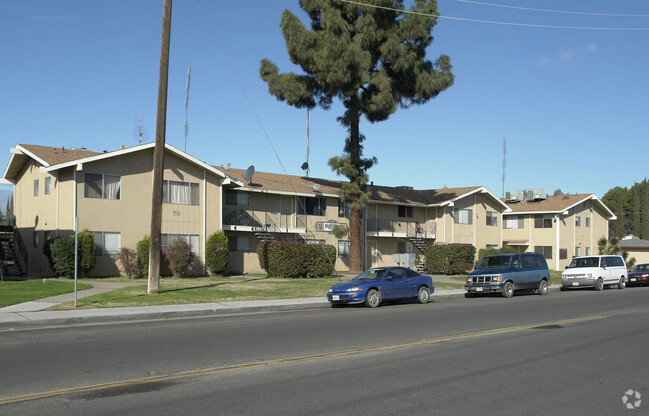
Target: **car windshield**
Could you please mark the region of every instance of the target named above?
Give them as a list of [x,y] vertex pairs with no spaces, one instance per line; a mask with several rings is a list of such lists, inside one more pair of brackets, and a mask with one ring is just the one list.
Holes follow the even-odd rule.
[[599,258],[597,257],[583,257],[581,258],[574,258],[568,267],[569,268],[580,268],[595,267],[599,267]]
[[649,264],[639,264],[641,265],[636,265],[636,266],[632,268],[631,272],[642,272],[649,271]]
[[491,257],[486,257],[482,259],[477,268],[477,269],[492,268],[508,268],[510,264],[511,256],[493,256]]
[[357,276],[353,279],[354,281],[363,280],[376,280],[382,278],[386,270],[387,269],[371,269],[363,272]]

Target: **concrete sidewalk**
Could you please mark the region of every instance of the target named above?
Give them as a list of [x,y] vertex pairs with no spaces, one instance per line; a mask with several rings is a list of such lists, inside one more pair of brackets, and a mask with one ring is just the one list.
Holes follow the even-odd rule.
[[[250,312],[256,312],[324,308],[329,307],[329,303],[325,297],[247,301],[240,301],[194,304],[186,304],[112,308],[81,309],[58,311],[45,311],[49,308],[65,302],[70,302],[74,300],[74,293],[64,294],[0,308],[0,330],[5,330],[56,325],[86,324],[105,322],[158,319],[193,316],[201,316]],[[138,285],[142,282],[105,282],[97,281],[92,283],[94,288],[77,292],[77,299],[114,290],[131,285]],[[464,297],[464,289],[435,291],[431,298],[431,302],[438,298]],[[435,282],[442,281],[435,278]]]

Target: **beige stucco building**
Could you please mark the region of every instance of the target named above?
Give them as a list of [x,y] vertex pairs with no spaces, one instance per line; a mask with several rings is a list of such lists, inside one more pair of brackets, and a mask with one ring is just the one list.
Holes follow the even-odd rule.
[[[594,194],[556,196],[540,201],[506,202],[482,186],[418,190],[406,186],[396,187],[376,186],[372,183],[367,187],[371,194],[370,202],[362,214],[362,244],[364,267],[391,265],[400,262],[422,270],[426,245],[455,243],[472,244],[476,249],[501,247],[504,243],[519,247],[521,251],[537,251],[545,254],[551,268],[560,269],[575,255],[594,254],[598,239],[607,235],[608,220],[616,218]],[[205,239],[215,231],[224,230],[229,240],[230,253],[228,271],[232,273],[260,272],[256,249],[261,241],[282,240],[333,245],[336,249],[335,268],[340,271],[349,270],[349,238],[335,236],[334,229],[349,228],[349,207],[342,203],[338,195],[342,181],[214,167],[166,144],[164,171],[162,246],[174,238],[187,238],[200,261],[192,272],[204,274]],[[101,152],[30,145],[16,145],[2,179],[15,184],[15,205],[16,227],[28,273],[35,275],[51,275],[47,259],[42,252],[44,242],[50,237],[71,235],[78,217],[78,228],[93,231],[99,249],[97,266],[90,274],[98,276],[121,274],[117,254],[122,247],[135,249],[137,242],[150,232],[153,154],[154,144],[150,143],[109,152]]]

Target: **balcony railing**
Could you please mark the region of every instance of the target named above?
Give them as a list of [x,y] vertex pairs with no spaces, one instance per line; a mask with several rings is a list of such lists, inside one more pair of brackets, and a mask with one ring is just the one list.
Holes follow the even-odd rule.
[[[261,213],[243,209],[231,209],[223,212],[223,225],[235,227],[241,226],[246,227],[250,227],[250,230],[254,231],[275,232],[279,233],[294,232],[294,228],[291,224],[291,215],[283,214],[276,212],[267,212]],[[263,219],[259,217],[263,215]]]
[[368,219],[367,224],[367,231],[371,233],[377,233],[378,235],[393,234],[404,235],[408,237],[433,238],[435,237],[435,223],[429,222],[428,224],[417,221],[396,220],[384,219]]

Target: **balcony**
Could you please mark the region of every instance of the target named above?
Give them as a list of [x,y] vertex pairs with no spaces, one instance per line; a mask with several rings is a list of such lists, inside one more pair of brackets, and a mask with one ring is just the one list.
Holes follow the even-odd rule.
[[396,237],[411,238],[434,239],[436,238],[435,222],[430,221],[428,223],[402,219],[398,220],[382,219],[370,218],[367,222],[367,236],[374,237]]
[[223,213],[222,224],[223,230],[255,232],[278,233],[304,233],[305,229],[293,226],[293,214],[282,214],[278,212],[263,212],[241,209],[226,209]]

